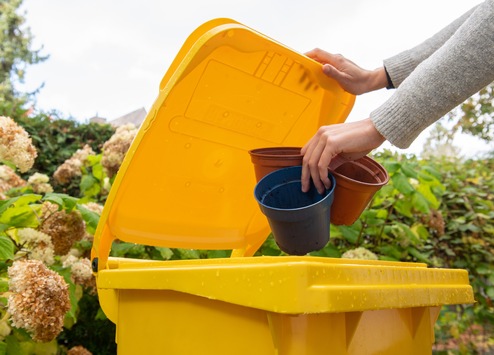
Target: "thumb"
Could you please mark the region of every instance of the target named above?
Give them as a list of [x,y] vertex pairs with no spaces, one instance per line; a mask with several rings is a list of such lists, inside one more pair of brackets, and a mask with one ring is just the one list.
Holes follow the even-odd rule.
[[322,68],[324,74],[333,79],[337,80],[341,78],[341,73],[333,66],[329,64],[324,64]]

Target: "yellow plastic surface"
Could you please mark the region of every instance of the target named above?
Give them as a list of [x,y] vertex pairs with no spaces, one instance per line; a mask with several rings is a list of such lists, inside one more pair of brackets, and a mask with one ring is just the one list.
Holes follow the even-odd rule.
[[98,291],[105,292],[116,300],[109,309],[103,308],[107,316],[117,324],[117,341],[119,354],[159,354],[164,352],[174,354],[387,354],[430,354],[434,340],[433,326],[442,305],[475,302],[466,271],[460,270],[427,268],[425,264],[352,260],[310,257],[250,257],[244,258],[172,261],[163,262],[122,259],[110,259],[109,269],[98,271]]
[[270,233],[267,221],[260,211],[252,193],[256,180],[248,150],[265,146],[303,145],[315,132],[320,125],[344,121],[351,109],[355,98],[322,73],[320,64],[235,21],[227,19],[217,19],[200,26],[187,40],[162,80],[159,95],[128,152],[117,176],[105,206],[95,238],[93,256],[99,257],[100,268],[104,267],[111,243],[115,239],[149,245],[202,249],[240,249],[239,255],[252,255]]

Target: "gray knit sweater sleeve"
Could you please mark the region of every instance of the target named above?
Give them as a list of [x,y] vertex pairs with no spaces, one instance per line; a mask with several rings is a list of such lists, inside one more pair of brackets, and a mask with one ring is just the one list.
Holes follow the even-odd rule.
[[378,131],[392,144],[400,148],[407,148],[422,131],[459,104],[494,80],[494,0],[487,0],[455,21],[433,37],[420,45],[385,61],[385,65],[394,85],[398,87],[392,96],[381,106],[372,112],[370,117]]

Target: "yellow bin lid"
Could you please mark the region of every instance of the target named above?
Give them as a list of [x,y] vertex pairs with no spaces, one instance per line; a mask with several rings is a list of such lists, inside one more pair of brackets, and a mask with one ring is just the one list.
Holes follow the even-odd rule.
[[95,236],[92,257],[99,257],[99,269],[104,268],[114,239],[146,245],[200,249],[238,249],[250,256],[271,232],[253,196],[256,180],[253,166],[248,153],[250,149],[273,146],[303,146],[321,125],[345,121],[354,103],[354,96],[346,92],[334,81],[323,74],[319,63],[233,20],[221,18],[202,24],[187,39],[162,80],[158,96],[132,144],[117,175],[106,203]]

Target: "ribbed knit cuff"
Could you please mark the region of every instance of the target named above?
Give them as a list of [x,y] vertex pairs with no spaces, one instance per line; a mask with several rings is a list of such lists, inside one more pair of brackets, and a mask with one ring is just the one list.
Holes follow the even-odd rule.
[[384,65],[394,87],[396,88],[400,86],[401,84],[416,67],[416,63],[411,57],[409,51],[405,51],[390,58],[384,60]]
[[395,87],[386,68],[387,67],[383,66],[384,67],[385,75],[386,73],[387,84],[386,89],[394,89]]
[[401,105],[397,95],[392,95],[385,103],[370,113],[370,117],[375,127],[383,137],[393,145],[399,148],[404,149],[408,148],[421,131],[420,128],[415,126],[416,122],[408,117],[410,110],[406,109]]

